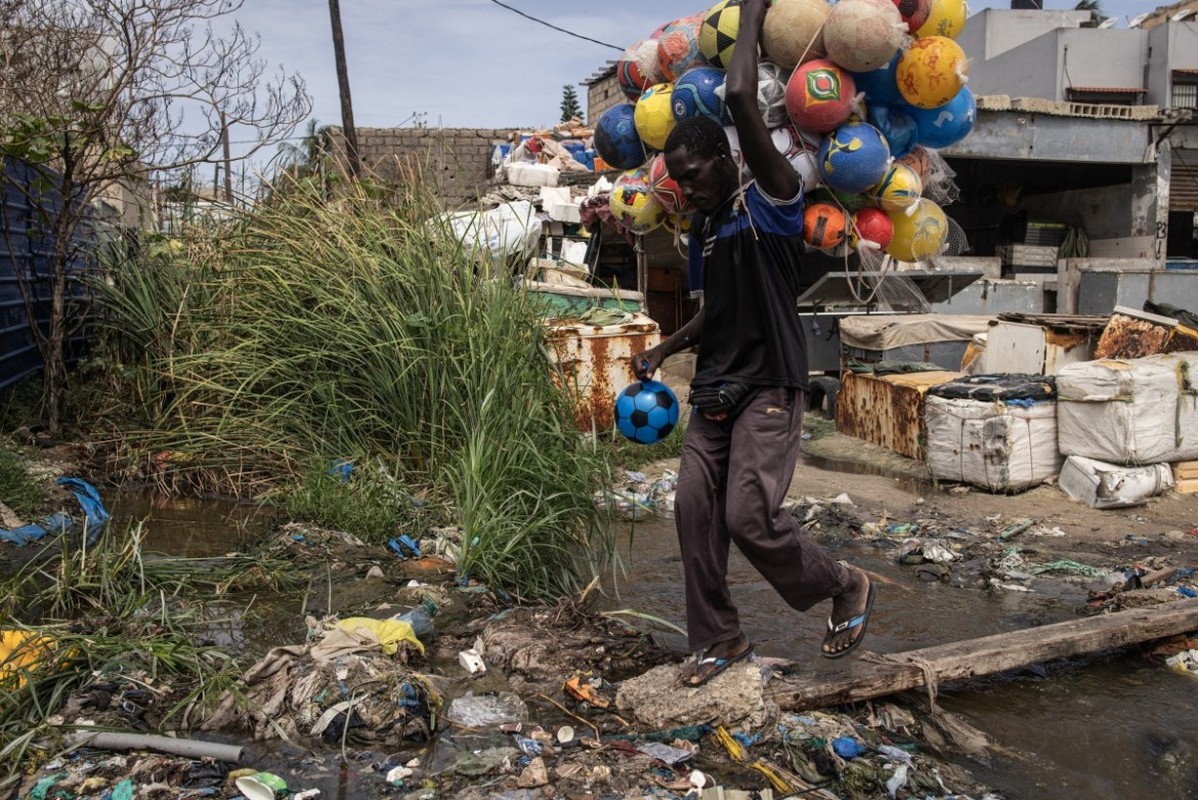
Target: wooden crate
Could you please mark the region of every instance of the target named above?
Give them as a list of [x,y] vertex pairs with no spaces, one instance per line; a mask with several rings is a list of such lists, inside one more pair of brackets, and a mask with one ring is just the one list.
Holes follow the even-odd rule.
[[1174,491],[1183,494],[1193,494],[1198,493],[1198,461],[1183,461],[1172,464],[1174,479]]

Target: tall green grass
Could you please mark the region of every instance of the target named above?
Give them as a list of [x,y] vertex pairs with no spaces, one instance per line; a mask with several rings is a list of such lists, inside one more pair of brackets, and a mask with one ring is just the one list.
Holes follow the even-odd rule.
[[[550,598],[573,591],[614,556],[610,538],[590,498],[607,468],[601,453],[571,429],[570,402],[552,381],[537,305],[488,264],[480,264],[443,223],[431,218],[437,203],[414,188],[386,198],[364,190],[327,202],[300,187],[184,253],[158,252],[149,271],[141,261],[114,264],[112,280],[99,287],[109,345],[105,380],[136,381],[136,407],[119,415],[145,423],[137,438],[142,448],[173,453],[173,460],[208,488],[258,494],[267,486],[284,493],[315,465],[348,458],[392,475],[405,496],[419,494],[464,531],[458,570],[521,596]],[[394,530],[367,532],[383,542]]]

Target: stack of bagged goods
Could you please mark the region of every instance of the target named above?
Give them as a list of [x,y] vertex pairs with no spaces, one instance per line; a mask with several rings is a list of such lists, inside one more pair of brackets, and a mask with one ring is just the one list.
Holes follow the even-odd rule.
[[926,456],[931,471],[939,480],[972,484],[992,492],[1011,493],[1027,489],[1056,477],[1060,470],[1061,458],[1057,444],[1056,394],[1054,377],[1039,375],[983,375],[963,378],[929,388],[925,404],[925,421],[927,437]]
[[[951,173],[935,150],[957,143],[971,131],[976,113],[975,99],[965,84],[968,60],[955,39],[963,28],[967,12],[965,0],[919,0],[897,4],[889,0],[774,0],[764,20],[757,104],[775,142],[801,178],[809,207],[804,221],[807,246],[835,256],[886,254],[902,262],[921,262],[942,254],[950,245],[950,224],[940,204],[956,196]],[[616,77],[628,101],[608,109],[595,124],[594,149],[605,165],[623,171],[608,199],[615,220],[633,234],[644,234],[661,226],[681,231],[688,209],[676,185],[654,161],[677,122],[695,115],[711,116],[725,126],[734,156],[739,152],[737,137],[724,104],[724,79],[739,31],[740,0],[723,0],[694,15],[667,22],[646,38],[629,45],[616,64]]]
[[1186,352],[1122,360],[1104,359],[1065,366],[1057,375],[1058,403],[1058,446],[1066,457],[1059,484],[1068,494],[1095,507],[1133,506],[1167,490],[1174,485],[1170,463],[1198,459],[1198,405],[1191,377],[1198,373],[1198,353]]

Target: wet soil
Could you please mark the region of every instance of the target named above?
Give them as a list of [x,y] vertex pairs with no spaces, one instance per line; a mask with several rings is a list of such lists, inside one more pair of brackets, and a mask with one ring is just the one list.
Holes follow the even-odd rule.
[[[430,764],[457,764],[465,752],[494,752],[518,741],[509,734],[463,730],[451,724],[435,743],[404,742],[332,748],[268,739],[248,743],[253,766],[288,775],[294,788],[320,788],[324,797],[640,797],[649,786],[683,795],[688,771],[695,767],[723,786],[757,791],[770,785],[764,775],[734,761],[709,734],[699,744],[699,754],[671,771],[641,752],[614,744],[638,725],[594,701],[613,698],[618,682],[684,658],[685,639],[670,627],[684,624],[681,575],[671,521],[661,516],[623,525],[620,542],[627,573],[614,585],[596,587],[586,601],[545,609],[509,609],[485,592],[461,593],[451,583],[440,590],[439,636],[419,670],[443,676],[443,696],[515,692],[529,710],[524,733],[573,727],[579,742],[545,757],[548,784],[528,774],[534,758],[514,750],[506,772],[429,774]],[[1010,497],[933,483],[922,465],[835,433],[813,416],[810,427],[821,435],[807,443],[790,492],[794,512],[835,555],[869,570],[881,587],[865,650],[896,652],[1055,622],[1113,607],[1120,594],[1104,595],[1111,577],[1141,564],[1198,567],[1198,506],[1191,496],[1167,495],[1137,508],[1102,511],[1076,504],[1051,485]],[[956,791],[980,798],[986,787],[1010,798],[1198,797],[1198,682],[1167,669],[1153,648],[1131,648],[941,687],[939,718],[927,714],[918,696],[907,695],[778,724],[820,733],[843,732],[921,752],[921,775],[937,769]],[[330,532],[273,528],[269,535],[312,577],[302,588],[255,598],[253,614],[232,613],[214,638],[249,655],[305,640],[307,615],[358,613],[387,599],[395,608],[418,601],[422,592],[403,589],[410,577],[435,587],[452,577],[432,565],[409,577],[389,553],[368,552]],[[246,507],[215,501],[162,501],[125,495],[110,504],[123,520],[148,518],[153,548],[206,558],[243,549],[262,537],[264,524]],[[801,615],[787,608],[736,553],[728,576],[744,627],[766,667],[790,660],[833,672],[839,665],[817,658],[826,607]],[[1049,571],[1017,587],[1004,577],[1002,557],[1014,550],[1029,564],[1074,563],[1092,568],[1090,572]],[[942,570],[932,561],[902,557],[920,543],[934,540],[955,546],[962,556]],[[473,679],[462,670],[457,653],[475,647],[482,636],[490,671]],[[844,781],[826,784],[839,797],[886,797],[874,776],[857,776],[873,789],[850,790]],[[427,769],[401,785],[389,784],[384,776],[414,757]],[[796,769],[777,741],[750,748],[751,754]],[[563,692],[563,681],[575,675],[598,694],[589,702]],[[678,469],[673,458],[641,468],[651,478]],[[1023,519],[1033,523],[1007,541],[995,537]],[[919,797],[948,796],[923,786]],[[944,734],[947,718],[962,723]],[[831,502],[846,493],[852,504]]]

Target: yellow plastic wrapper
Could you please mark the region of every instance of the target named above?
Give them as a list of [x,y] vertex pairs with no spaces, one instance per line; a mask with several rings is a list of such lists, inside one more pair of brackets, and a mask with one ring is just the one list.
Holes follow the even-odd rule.
[[9,679],[15,675],[18,686],[23,686],[27,680],[23,675],[37,665],[52,647],[54,641],[42,634],[16,629],[2,629],[0,633],[0,686],[7,684]]
[[376,619],[364,617],[350,617],[337,622],[337,627],[351,634],[363,629],[370,632],[377,639],[382,650],[387,655],[392,655],[396,653],[400,642],[408,642],[414,645],[420,653],[424,654],[424,646],[415,634],[411,624],[407,621],[394,619]]

